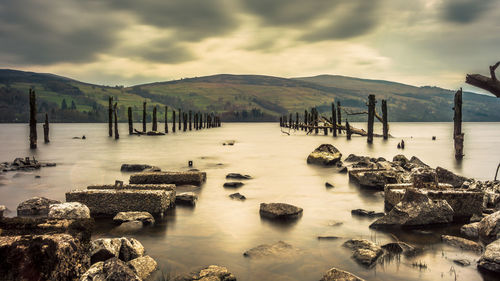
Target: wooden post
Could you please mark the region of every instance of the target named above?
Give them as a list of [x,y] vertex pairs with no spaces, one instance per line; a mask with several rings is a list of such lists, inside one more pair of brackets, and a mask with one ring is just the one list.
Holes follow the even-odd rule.
[[182,124],[182,117],[183,117],[181,109],[179,108],[178,112],[179,114],[179,121],[178,128],[180,132],[182,128],[182,126],[181,128]]
[[351,138],[352,133],[351,130],[349,123],[346,118],[346,135],[348,140],[352,139]]
[[174,134],[176,131],[176,115],[175,110],[172,110],[172,130]]
[[32,149],[36,149],[37,147],[37,131],[36,127],[37,123],[36,116],[37,112],[36,103],[36,95],[34,90],[30,89],[29,90],[29,96],[30,116],[29,126],[30,128],[30,137],[29,135],[30,143],[30,148]]
[[454,99],[454,119],[453,117],[454,123],[454,139],[455,153],[455,157],[458,161],[463,158],[463,149],[464,135],[462,132],[462,89],[460,88],[456,93]]
[[316,108],[314,108],[314,122],[315,130],[315,134],[318,134],[319,133],[318,122],[318,112]]
[[197,120],[198,116],[196,112],[195,111],[193,118],[193,125],[195,130],[198,130],[197,124]]
[[132,112],[132,108],[130,107],[128,107],[128,121],[129,131],[129,135],[132,135],[133,133],[133,127]]
[[153,109],[152,127],[152,131],[157,131],[157,108],[155,105]]
[[331,111],[332,109],[332,125],[333,131],[332,129],[333,137],[335,137],[337,136],[337,123],[336,118],[335,105],[333,101],[331,105],[332,106]]
[[147,106],[146,102],[143,102],[143,121],[142,119],[143,127],[143,132],[146,132],[147,128],[146,127],[146,104]]
[[48,143],[50,142],[49,137],[49,126],[48,115],[49,114],[45,113],[45,122],[43,126],[44,132],[44,143]]
[[281,125],[283,125],[282,121],[283,119],[281,116],[279,120],[280,126],[280,127],[284,127]]
[[165,133],[168,134],[168,106],[165,106],[165,122],[164,120],[165,124]]
[[183,131],[185,132],[187,129],[187,113],[183,113]]
[[389,129],[388,122],[387,101],[386,100],[382,100],[382,113],[383,131],[383,139],[388,139],[388,133]]
[[[341,112],[341,105],[340,101],[337,101],[337,120],[338,124],[341,124],[342,123]],[[341,129],[339,125],[338,129],[338,133],[341,134]]]
[[295,129],[298,130],[299,128],[299,114],[300,113],[296,112],[296,116]]
[[308,115],[308,111],[306,109],[304,112],[304,116],[303,129],[306,130],[308,129],[304,126],[307,126]]
[[369,95],[368,98],[368,116],[367,141],[368,143],[372,143],[373,141],[373,131],[375,112],[375,103],[376,103],[375,99],[375,95]]
[[117,116],[117,103],[115,103],[114,106],[114,124],[115,128],[114,129],[115,135],[115,139],[119,139],[118,127]]
[[108,113],[108,121],[109,133],[109,137],[112,137],[113,133],[113,107],[112,103],[113,101],[113,97],[111,96],[109,96]]
[[189,110],[189,131],[193,130],[192,129],[192,112],[193,111]]

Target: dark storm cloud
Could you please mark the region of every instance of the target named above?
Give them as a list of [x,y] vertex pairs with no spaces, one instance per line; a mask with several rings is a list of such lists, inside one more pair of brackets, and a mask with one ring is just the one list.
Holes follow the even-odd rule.
[[447,0],[444,4],[443,9],[445,19],[452,22],[465,24],[473,22],[477,20],[485,13],[486,13],[493,2],[493,0]]
[[97,54],[113,45],[115,39],[114,35],[120,28],[120,21],[110,16],[98,16],[100,6],[93,3],[86,4],[74,3],[68,4],[68,1],[3,0],[0,4],[0,58],[8,63],[25,64],[49,64],[61,62],[83,62],[94,59]]
[[147,44],[126,48],[122,48],[116,53],[125,57],[136,58],[146,61],[159,63],[176,64],[194,60],[196,57],[187,47],[182,44],[167,37],[149,42]]

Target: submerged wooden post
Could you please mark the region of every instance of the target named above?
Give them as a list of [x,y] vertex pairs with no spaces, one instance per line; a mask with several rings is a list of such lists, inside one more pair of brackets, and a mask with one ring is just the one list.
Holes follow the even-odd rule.
[[192,129],[192,112],[193,111],[189,110],[189,131],[193,130]]
[[307,126],[306,128],[307,124],[308,116],[308,112],[306,109],[304,112],[304,116],[303,129],[307,131]]
[[143,132],[146,132],[146,106],[147,105],[146,102],[143,102],[143,121],[142,119],[143,127]]
[[348,140],[352,139],[351,138],[352,133],[351,130],[349,123],[346,118],[346,135]]
[[176,115],[175,110],[172,110],[172,130],[174,134],[176,131]]
[[49,126],[48,115],[49,114],[45,113],[45,122],[43,126],[44,132],[44,143],[48,143],[50,142],[49,137]]
[[157,131],[157,108],[155,105],[153,109],[152,126],[152,131]]
[[179,114],[179,121],[178,128],[180,132],[182,128],[182,126],[181,128],[182,124],[182,115],[183,117],[181,109],[179,108],[178,112]]
[[332,106],[331,110],[332,110],[332,128],[333,137],[336,137],[337,135],[337,123],[336,118],[335,105],[333,101],[331,105]]
[[298,130],[299,128],[299,114],[300,113],[296,112],[296,116],[295,129]]
[[108,113],[108,121],[109,133],[109,137],[112,137],[113,133],[113,107],[112,103],[113,101],[113,97],[109,96]]
[[165,126],[165,133],[168,134],[168,106],[165,106],[165,122],[164,120]]
[[30,148],[32,149],[36,149],[37,147],[37,131],[36,127],[37,123],[36,116],[37,112],[36,103],[36,95],[34,90],[30,89],[29,90],[29,97],[30,117],[29,125],[30,129],[30,137],[29,135],[30,143]]
[[132,112],[132,108],[130,107],[128,107],[128,121],[129,131],[129,135],[132,135],[133,133],[133,127]]
[[373,131],[375,112],[375,103],[376,103],[375,99],[375,95],[369,95],[368,98],[368,120],[367,137],[367,141],[368,143],[372,143],[373,141]]
[[115,128],[114,129],[115,135],[115,139],[119,139],[118,127],[117,116],[117,103],[115,103],[114,106],[114,124]]
[[[337,120],[338,124],[341,124],[342,123],[341,112],[341,105],[340,101],[337,101]],[[338,133],[341,134],[341,128],[339,125],[338,129]]]
[[454,119],[453,117],[454,123],[454,139],[455,153],[455,157],[458,161],[463,158],[463,149],[464,135],[462,132],[462,89],[460,88],[456,93],[454,99]]
[[183,113],[183,131],[185,132],[187,129],[187,113]]
[[318,134],[319,133],[318,122],[318,112],[316,108],[314,108],[314,122],[315,130],[315,134]]
[[382,113],[383,131],[383,139],[388,139],[388,133],[389,129],[388,122],[387,101],[386,100],[382,100]]

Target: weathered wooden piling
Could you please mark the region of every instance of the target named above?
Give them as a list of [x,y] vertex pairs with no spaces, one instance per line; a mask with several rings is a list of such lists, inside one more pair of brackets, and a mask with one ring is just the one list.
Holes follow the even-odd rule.
[[279,120],[280,124],[280,127],[283,127],[283,118],[281,115]]
[[[338,124],[342,124],[341,111],[341,105],[340,101],[337,101],[337,120]],[[342,132],[340,126],[338,128],[338,133],[341,134]]]
[[189,110],[189,131],[193,130],[192,129],[192,112],[193,111]]
[[114,106],[114,127],[115,125],[114,131],[115,135],[115,139],[119,139],[118,125],[117,116],[117,103],[115,103]]
[[176,114],[175,110],[172,110],[172,130],[174,134],[176,131]]
[[181,109],[179,108],[178,112],[179,114],[179,121],[178,128],[180,132],[182,129],[182,115],[183,117]]
[[195,130],[198,130],[197,122],[198,120],[198,113],[194,113],[194,117],[193,124]]
[[304,116],[303,129],[306,130],[308,129],[304,126],[307,126],[308,115],[308,111],[306,109],[304,112]]
[[45,113],[45,122],[43,126],[44,132],[44,143],[48,143],[50,142],[49,137],[49,126],[48,115],[49,114]]
[[164,120],[165,126],[165,133],[168,134],[168,106],[165,106],[165,122]]
[[153,109],[152,126],[152,131],[157,131],[157,108],[155,105]]
[[348,140],[352,139],[351,138],[352,132],[351,133],[351,128],[348,121],[347,120],[346,118],[346,135]]
[[143,121],[142,119],[143,127],[143,132],[146,132],[147,128],[146,127],[146,104],[147,106],[146,102],[143,102]]
[[458,161],[463,158],[463,149],[464,135],[462,132],[462,89],[460,88],[456,93],[454,99],[454,119],[453,117],[454,123],[454,137],[455,157]]
[[36,127],[37,123],[36,118],[37,111],[36,104],[36,95],[34,90],[30,89],[29,90],[29,96],[30,116],[29,126],[30,128],[30,138],[29,136],[30,142],[30,148],[32,149],[36,149],[37,147],[37,131]]
[[316,108],[314,108],[314,122],[315,130],[315,134],[318,134],[319,133],[318,122],[318,112]]
[[187,113],[183,113],[183,131],[186,132],[187,128]]
[[129,135],[132,135],[133,133],[133,125],[132,112],[132,108],[130,107],[128,107],[128,123],[129,131]]
[[108,102],[109,100],[108,109],[108,123],[109,133],[109,137],[112,137],[113,133],[113,107],[112,103],[113,101],[113,97],[109,96]]
[[298,130],[299,128],[299,114],[300,113],[296,112],[295,129]]
[[387,101],[386,100],[382,100],[382,114],[383,132],[383,139],[388,139],[388,133],[389,129],[388,122]]
[[374,125],[375,109],[375,103],[376,103],[375,99],[375,95],[369,95],[368,98],[368,116],[367,141],[368,143],[372,143],[373,141],[373,129]]
[[332,115],[332,129],[333,137],[336,137],[337,135],[337,123],[336,118],[335,105],[333,101],[331,105]]

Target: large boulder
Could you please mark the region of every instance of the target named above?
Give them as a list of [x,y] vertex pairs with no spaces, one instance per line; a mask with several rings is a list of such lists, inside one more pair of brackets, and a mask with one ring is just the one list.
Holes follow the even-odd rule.
[[129,212],[119,212],[113,219],[113,221],[117,224],[121,224],[127,222],[135,221],[139,221],[146,225],[155,223],[155,219],[154,218],[149,212],[131,211]]
[[179,205],[184,205],[195,206],[198,199],[198,195],[196,193],[192,192],[184,192],[176,194],[176,196],[175,203]]
[[236,277],[225,267],[216,265],[211,265],[209,266],[198,271],[198,270],[194,272],[177,277],[172,280],[176,281],[236,281]]
[[396,205],[390,212],[383,217],[377,220],[370,225],[371,228],[416,226],[423,225],[449,223],[453,221],[453,216],[454,212],[451,206],[444,200],[431,200],[424,194],[414,189],[407,189],[401,202]]
[[90,212],[89,208],[85,205],[77,202],[69,202],[65,203],[55,204],[50,205],[49,209],[48,218],[51,219],[86,219],[90,218]]
[[128,239],[128,238],[123,237],[121,238],[102,238],[91,241],[90,248],[90,253],[91,263],[93,264],[100,261],[104,261],[111,258],[115,257],[120,259],[126,262],[133,259],[143,256],[145,251],[143,245],[137,240],[133,238]]
[[17,215],[26,217],[33,216],[38,216],[43,217],[48,215],[50,205],[62,203],[59,201],[50,199],[43,197],[33,197],[19,204],[17,208]]
[[441,167],[436,167],[436,171],[438,182],[443,183],[447,183],[451,184],[454,188],[460,188],[464,182],[468,180],[468,179],[462,176],[457,175],[450,171],[446,169]]
[[145,252],[145,250],[142,244],[137,240],[133,238],[127,238],[124,237],[120,238],[121,242],[121,246],[119,251],[119,255],[118,257],[123,261],[129,261],[143,256]]
[[488,244],[498,239],[500,235],[500,211],[491,214],[485,217],[479,222],[478,231],[479,237],[482,242],[486,244]]
[[280,241],[271,245],[263,244],[245,251],[243,254],[246,257],[252,258],[275,257],[294,257],[298,254],[299,250],[284,241]]
[[0,236],[0,279],[6,281],[52,280],[52,281],[75,280],[86,271],[90,264],[88,256],[84,246],[79,240],[67,234],[54,234],[52,235],[36,235],[14,236]]
[[483,269],[500,274],[500,239],[497,239],[497,240],[491,243],[486,247],[485,251],[481,257],[478,262],[478,267],[482,269]]
[[383,251],[381,247],[370,241],[365,239],[350,239],[343,244],[343,246],[353,250],[353,258],[358,262],[366,266],[372,266],[375,262],[383,253]]
[[322,281],[363,281],[365,280],[353,274],[346,271],[341,270],[334,267],[333,267],[325,273],[323,277],[319,280]]
[[303,213],[303,209],[289,204],[283,203],[260,203],[260,215],[265,218],[272,219],[295,219],[300,217]]
[[330,144],[322,144],[317,148],[308,156],[307,161],[308,164],[317,164],[327,166],[335,165],[336,163],[340,161],[342,155],[339,150],[332,145]]
[[136,275],[143,280],[146,280],[151,274],[153,272],[157,269],[157,263],[154,259],[149,256],[142,256],[144,257],[139,257],[135,259],[131,260],[127,263],[129,267],[133,270]]
[[81,276],[80,281],[142,281],[142,279],[125,263],[117,258],[111,258],[107,260],[95,263],[91,268]]
[[479,236],[479,222],[476,222],[472,223],[463,225],[460,229],[460,233],[468,238],[473,239],[477,239]]

